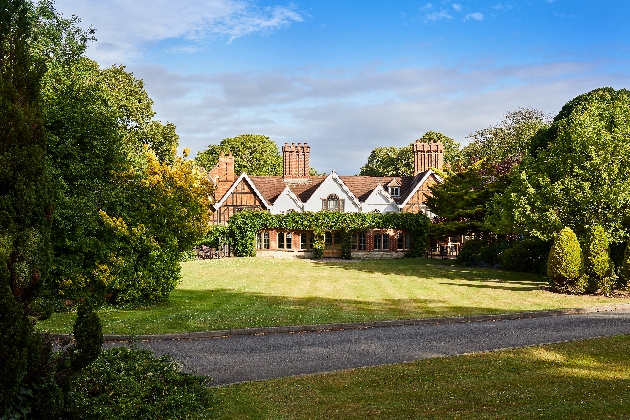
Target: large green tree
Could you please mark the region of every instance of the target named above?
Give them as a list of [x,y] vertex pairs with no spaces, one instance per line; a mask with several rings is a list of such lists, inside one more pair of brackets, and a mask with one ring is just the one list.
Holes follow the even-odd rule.
[[209,171],[217,164],[220,153],[233,154],[235,161],[235,173],[239,175],[244,172],[252,176],[282,176],[283,172],[283,166],[282,157],[276,144],[268,136],[253,134],[243,134],[232,138],[225,138],[217,145],[210,144],[207,149],[197,154],[195,161],[199,166],[203,167]]
[[498,230],[530,234],[546,240],[567,225],[584,241],[588,226],[601,225],[611,242],[620,242],[627,238],[630,226],[630,129],[630,92],[624,89],[600,88],[579,96],[567,103],[556,117],[550,127],[541,129],[533,139],[529,153],[513,174],[513,182],[502,196],[497,197],[491,220]]
[[470,143],[462,149],[463,164],[476,162],[482,159],[492,163],[512,166],[521,162],[523,157],[529,153],[534,135],[542,128],[548,127],[550,123],[550,117],[542,111],[531,108],[521,108],[506,113],[502,121],[495,125],[478,130],[468,135]]
[[32,418],[57,418],[64,404],[63,385],[71,375],[87,365],[98,356],[102,343],[99,320],[87,303],[83,304],[75,325],[75,343],[53,356],[51,343],[34,331],[35,320],[44,318],[51,313],[39,296],[42,289],[50,279],[52,247],[51,242],[51,226],[60,187],[47,154],[47,137],[44,125],[40,92],[41,77],[47,67],[41,54],[33,54],[30,47],[41,42],[41,32],[32,30],[43,22],[32,4],[24,0],[4,1],[0,10],[0,306],[0,397],[0,417],[15,418],[29,411]]
[[[369,156],[366,164],[362,167],[359,175],[368,176],[413,176],[414,167],[413,144],[400,148],[394,146],[380,147],[373,149]],[[444,147],[444,161],[451,165],[458,161],[460,157],[459,143],[441,133],[437,132],[429,131],[422,136],[419,140],[425,143],[432,143],[440,140]]]
[[492,198],[502,195],[511,182],[510,173],[528,152],[533,138],[539,129],[547,126],[546,115],[540,111],[526,108],[508,112],[502,121],[493,126],[476,131],[467,137],[473,141],[462,149],[460,159],[450,170],[445,172],[444,183],[435,185],[431,188],[432,196],[427,198],[427,205],[432,212],[438,215],[440,223],[432,226],[433,235],[440,237],[461,234],[472,234],[481,235],[492,232],[493,227],[485,221],[491,208]]

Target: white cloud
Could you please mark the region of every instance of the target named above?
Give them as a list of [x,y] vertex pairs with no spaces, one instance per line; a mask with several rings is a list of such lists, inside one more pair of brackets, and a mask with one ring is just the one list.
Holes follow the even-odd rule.
[[286,142],[307,142],[312,146],[311,163],[320,171],[336,170],[343,174],[356,174],[373,148],[386,145],[405,146],[430,130],[439,131],[463,143],[468,133],[500,121],[505,112],[520,107],[530,106],[556,114],[565,102],[580,94],[601,86],[623,87],[630,83],[628,75],[606,73],[593,63],[573,62],[560,62],[535,65],[479,68],[464,72],[456,67],[430,68],[404,68],[381,72],[373,69],[354,71],[346,69],[326,70],[305,74],[283,71],[180,75],[156,66],[134,68],[135,77],[143,78],[148,92],[154,100],[158,118],[171,121],[177,125],[183,147],[189,147],[195,152],[203,149],[209,144],[217,144],[223,138],[245,133],[258,133],[268,135],[280,145]]
[[454,3],[453,5],[452,3],[452,6],[456,12],[457,10],[458,12],[462,10],[462,8],[461,4]]
[[475,13],[469,14],[463,19],[466,21],[470,19],[481,21],[484,19],[484,15],[481,13],[477,12]]
[[230,41],[256,32],[267,33],[303,20],[302,15],[291,6],[277,6],[261,8],[246,0],[181,0],[177,1],[163,0],[116,0],[100,1],[78,0],[58,0],[55,4],[56,8],[65,15],[76,14],[81,18],[84,26],[94,26],[97,30],[96,34],[98,41],[90,46],[90,56],[105,65],[125,61],[129,58],[141,56],[143,47],[146,43],[176,38],[185,38],[194,41],[210,37],[223,37]]
[[425,22],[428,21],[437,21],[447,19],[452,19],[452,17],[447,11],[443,10],[440,10],[442,11],[431,13],[425,15]]

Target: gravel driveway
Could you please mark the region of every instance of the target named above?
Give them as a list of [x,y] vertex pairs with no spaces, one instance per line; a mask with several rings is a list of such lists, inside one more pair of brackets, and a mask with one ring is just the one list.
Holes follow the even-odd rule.
[[[621,311],[516,319],[502,319],[480,322],[461,322],[359,329],[283,334],[241,335],[219,338],[150,341],[136,342],[138,346],[152,350],[157,355],[169,354],[182,363],[187,372],[210,376],[215,386],[241,382],[332,371],[336,370],[405,362],[429,358],[455,355],[624,334],[630,334],[630,309]],[[124,343],[109,343],[105,346],[124,345]]]

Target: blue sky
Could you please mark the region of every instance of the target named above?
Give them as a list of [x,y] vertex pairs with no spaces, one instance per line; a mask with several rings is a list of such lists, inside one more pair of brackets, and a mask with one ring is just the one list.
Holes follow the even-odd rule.
[[58,0],[55,7],[64,15],[79,15],[83,25],[96,27],[98,41],[89,46],[88,55],[104,67],[122,63],[140,79],[155,102],[156,118],[176,124],[182,146],[198,151],[225,138],[245,133],[265,134],[277,143],[306,142],[311,146],[311,164],[319,171],[335,170],[342,175],[357,174],[373,147],[407,145],[430,130],[439,131],[465,145],[469,133],[500,121],[506,112],[522,107],[533,107],[555,115],[569,99],[598,87],[611,86],[617,89],[630,87],[630,1],[622,0],[415,1],[338,1],[168,0]]

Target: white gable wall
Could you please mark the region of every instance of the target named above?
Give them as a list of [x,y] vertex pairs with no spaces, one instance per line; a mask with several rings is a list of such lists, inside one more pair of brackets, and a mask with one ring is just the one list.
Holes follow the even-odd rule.
[[374,189],[370,195],[362,205],[362,211],[365,213],[369,213],[377,210],[381,213],[396,213],[400,211],[397,204],[395,202],[384,189],[380,184]]
[[304,205],[304,211],[308,211],[317,212],[322,210],[322,199],[326,199],[331,194],[336,194],[341,199],[345,200],[344,205],[344,212],[348,213],[360,211],[360,207],[356,204],[350,194],[346,191],[348,187],[343,187],[338,183],[342,180],[333,176],[334,172],[327,177]]
[[298,212],[302,212],[303,211],[302,207],[299,203],[299,199],[294,195],[287,186],[282,193],[278,197],[275,201],[270,211],[273,214],[284,214],[291,210]]

